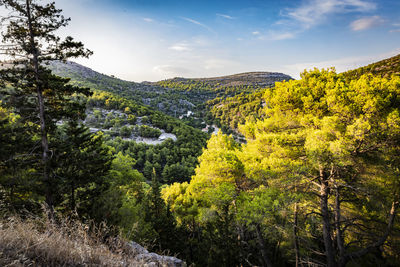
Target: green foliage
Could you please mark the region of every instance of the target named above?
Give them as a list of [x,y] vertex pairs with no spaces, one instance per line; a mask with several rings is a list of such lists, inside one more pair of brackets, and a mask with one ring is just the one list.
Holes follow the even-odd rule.
[[[399,139],[400,79],[394,76],[388,79],[365,75],[356,80],[350,81],[330,70],[303,72],[301,80],[277,83],[275,88],[264,92],[265,106],[262,111],[263,117],[254,120],[250,119],[240,129],[247,139],[247,144],[237,145],[231,137],[220,134],[211,138],[190,183],[174,184],[162,190],[163,197],[170,207],[178,223],[205,240],[201,245],[218,257],[209,257],[208,265],[237,265],[250,263],[260,265],[274,263],[278,265],[306,259],[310,262],[326,262],[329,266],[342,265],[357,259],[358,263],[372,261],[388,264],[396,259],[397,244],[383,246],[385,256],[375,254],[374,249],[383,245],[382,241],[370,242],[374,240],[400,240],[396,234],[389,236],[398,203],[398,169],[395,165],[398,159]],[[188,243],[195,248],[199,244],[188,238]],[[243,258],[234,255],[247,255],[246,263],[242,262]],[[242,242],[237,243],[231,236],[238,236]],[[371,229],[365,233],[357,229]],[[313,254],[323,247],[321,254]],[[192,260],[202,262],[194,255]],[[207,240],[212,234],[213,240]],[[221,241],[228,240],[228,244]]]
[[[11,15],[2,18],[2,41],[4,45],[0,50],[10,59],[0,73],[0,96],[2,104],[13,117],[0,132],[10,141],[6,148],[5,154],[1,161],[1,182],[6,200],[17,212],[25,207],[21,203],[33,202],[36,206],[45,200],[50,209],[56,208],[72,211],[77,210],[79,215],[93,217],[94,208],[97,204],[96,197],[106,190],[107,184],[103,181],[108,169],[110,158],[101,138],[92,136],[85,127],[78,125],[78,121],[85,118],[86,99],[90,94],[89,88],[81,88],[68,84],[69,80],[53,75],[46,67],[46,63],[53,60],[62,60],[82,56],[87,57],[92,53],[79,42],[75,42],[70,36],[63,40],[55,34],[59,28],[67,26],[69,19],[64,17],[54,3],[41,4],[36,1],[0,0],[0,5],[8,9]],[[63,122],[68,123],[66,127],[61,128],[57,125]],[[34,206],[28,203],[27,208]]]
[[[386,191],[388,184],[393,190],[398,180],[385,159],[387,150],[396,150],[398,137],[396,127],[389,121],[397,116],[399,107],[399,78],[393,76],[391,80],[365,75],[356,80],[348,81],[331,70],[304,72],[301,80],[279,83],[266,99],[269,107],[265,109],[266,119],[246,124],[242,129],[248,139],[248,143],[243,149],[246,165],[248,164],[253,175],[266,177],[271,185],[298,185],[295,188],[307,194],[301,201],[302,206],[316,207],[310,210],[321,216],[312,216],[314,220],[320,220],[321,232],[328,237],[325,242],[325,254],[329,251],[329,238],[334,235],[333,231],[339,231],[342,238],[335,246],[351,247],[350,252],[369,246],[370,233],[354,234],[359,225],[378,230],[368,214],[375,213],[378,219],[383,223],[398,192],[396,190]],[[336,265],[351,260],[346,255],[352,255],[343,249]],[[343,216],[342,220],[353,220],[358,217],[358,224],[346,223],[338,220],[336,216]],[[365,204],[361,203],[369,203],[368,211],[360,212]],[[336,204],[335,211],[329,211],[326,207]],[[378,236],[386,233],[378,231],[372,235]],[[312,198],[315,191],[319,193],[319,198]],[[378,169],[386,167],[386,175]],[[374,204],[386,206],[383,210]],[[327,218],[334,218],[332,225]],[[361,256],[371,251],[366,249]],[[341,215],[336,214],[340,209]]]
[[[220,133],[209,140],[207,148],[199,159],[200,164],[196,169],[196,173],[189,184],[174,184],[162,190],[163,197],[169,205],[179,224],[190,229],[194,235],[200,235],[204,239],[201,245],[190,239],[186,241],[194,247],[201,246],[211,255],[204,264],[214,266],[218,265],[225,266],[230,266],[238,264],[246,264],[250,262],[254,264],[263,264],[259,257],[261,250],[256,244],[250,245],[256,230],[261,226],[265,233],[272,233],[277,230],[273,228],[273,224],[281,217],[276,207],[281,207],[281,202],[274,198],[268,189],[261,183],[248,179],[245,172],[245,167],[239,157],[242,153],[240,146],[230,137]],[[195,255],[191,260],[202,262],[200,250],[199,255]],[[252,257],[248,252],[252,250]]]
[[158,129],[153,128],[145,125],[143,125],[139,127],[139,134],[141,137],[150,138],[157,138],[161,135],[161,131]]
[[238,129],[238,125],[243,124],[247,121],[253,121],[256,119],[260,119],[263,115],[262,111],[264,102],[263,97],[265,92],[271,89],[264,89],[259,91],[249,94],[242,93],[235,96],[224,99],[225,98],[216,98],[207,102],[206,105],[209,113],[214,120],[216,120],[216,124],[220,127],[224,125],[228,126],[232,129],[236,130]]
[[107,147],[103,144],[102,135],[94,135],[90,134],[87,128],[74,122],[71,122],[59,128],[55,136],[52,136],[52,150],[54,154],[51,160],[51,167],[54,171],[55,180],[52,189],[57,197],[55,200],[55,205],[63,210],[76,211],[82,216],[88,216],[99,221],[103,219],[96,209],[99,196],[105,192],[109,185],[106,180],[111,162],[111,156]]

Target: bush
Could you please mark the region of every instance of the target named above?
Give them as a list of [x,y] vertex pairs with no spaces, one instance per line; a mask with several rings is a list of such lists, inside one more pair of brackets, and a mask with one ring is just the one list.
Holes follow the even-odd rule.
[[145,125],[142,125],[139,129],[139,134],[141,137],[150,138],[157,138],[161,135],[161,131],[158,129],[153,128]]

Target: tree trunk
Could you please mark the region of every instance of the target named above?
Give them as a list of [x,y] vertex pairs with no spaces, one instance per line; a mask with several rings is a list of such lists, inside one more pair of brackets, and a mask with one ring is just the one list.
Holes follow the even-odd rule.
[[43,171],[43,179],[46,185],[46,202],[50,210],[51,217],[53,212],[53,206],[54,202],[53,198],[51,181],[50,181],[48,165],[49,161],[49,148],[45,117],[45,106],[43,94],[43,90],[42,85],[40,80],[39,65],[39,53],[37,45],[35,43],[35,35],[32,24],[31,10],[30,5],[32,0],[26,0],[26,4],[30,41],[32,57],[32,62],[36,82],[35,83],[37,94],[38,103],[41,134],[42,157]]
[[295,261],[295,266],[298,267],[300,266],[300,254],[299,249],[298,230],[298,204],[296,200],[294,208],[294,220],[293,229],[294,241],[295,257],[296,263]]
[[320,190],[320,209],[322,217],[323,229],[323,238],[325,249],[325,253],[327,261],[327,267],[336,267],[337,265],[335,259],[335,254],[331,234],[330,217],[328,204],[329,194],[329,183],[323,169],[320,167],[320,183],[321,181]]
[[262,235],[261,230],[259,225],[257,225],[256,228],[257,240],[259,244],[261,253],[262,255],[263,261],[265,266],[270,267],[274,266],[272,264],[272,263],[267,254],[265,243],[264,239]]
[[335,219],[336,237],[337,247],[339,251],[339,266],[343,266],[346,264],[342,261],[345,259],[345,250],[343,238],[343,233],[341,227],[341,210],[340,203],[341,205],[340,196],[340,188],[336,187],[335,206]]

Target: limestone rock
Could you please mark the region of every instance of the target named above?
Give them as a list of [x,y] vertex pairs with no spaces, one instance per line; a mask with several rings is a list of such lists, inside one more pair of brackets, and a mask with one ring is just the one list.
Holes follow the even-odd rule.
[[133,241],[130,241],[127,245],[129,249],[129,253],[135,255],[134,258],[135,261],[141,264],[141,266],[152,267],[185,267],[186,263],[183,261],[175,257],[159,255],[155,253],[151,253],[146,249],[144,247]]

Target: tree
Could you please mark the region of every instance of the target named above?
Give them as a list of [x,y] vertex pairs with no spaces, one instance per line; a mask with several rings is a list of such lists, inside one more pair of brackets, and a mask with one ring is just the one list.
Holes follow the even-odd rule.
[[93,208],[96,204],[96,199],[107,190],[109,186],[106,177],[109,173],[112,158],[107,147],[103,144],[102,135],[94,135],[90,133],[87,127],[80,125],[74,120],[59,128],[54,136],[50,138],[53,155],[50,164],[56,181],[54,184],[57,188],[53,190],[57,193],[54,205],[63,206],[64,210],[77,211],[80,216],[93,214]]
[[[55,122],[63,117],[60,113],[66,110],[62,107],[71,104],[68,100],[75,92],[82,92],[76,88],[65,85],[68,80],[57,78],[42,66],[48,61],[55,60],[66,60],[70,58],[82,56],[88,57],[92,52],[85,49],[82,43],[74,41],[71,36],[62,41],[56,34],[57,30],[68,25],[69,19],[61,15],[61,10],[57,9],[54,2],[42,5],[35,0],[1,0],[0,5],[11,11],[10,15],[2,18],[2,53],[10,58],[9,68],[1,71],[1,81],[5,84],[11,85],[14,91],[10,103],[15,108],[17,112],[30,111],[30,116],[24,118],[30,118],[32,123],[38,124],[40,129],[42,174],[46,189],[46,202],[51,208],[54,204],[54,196],[52,190],[52,183],[51,170],[49,164],[51,156],[48,135],[55,127]],[[15,105],[18,102],[25,102],[22,106]],[[63,90],[57,91],[61,86]],[[31,115],[37,114],[37,118]],[[50,109],[51,105],[54,109]]]
[[[240,159],[241,153],[241,146],[234,141],[232,137],[224,135],[219,131],[218,135],[213,135],[207,144],[207,148],[199,158],[200,165],[196,169],[195,174],[189,184],[174,184],[163,189],[162,193],[164,198],[171,207],[178,221],[189,229],[193,235],[205,240],[198,248],[192,249],[192,245],[196,247],[194,238],[188,240],[192,250],[196,250],[200,249],[207,252],[211,255],[204,264],[229,266],[251,262],[271,267],[271,248],[276,238],[270,238],[269,243],[265,239],[265,233],[276,231],[272,222],[276,222],[274,215],[278,217],[276,209],[280,202],[272,197],[279,194],[267,189],[262,183],[249,178],[245,172],[245,167]],[[267,231],[269,227],[275,229]],[[202,260],[201,256],[197,259]]]
[[175,224],[175,221],[173,217],[161,196],[161,192],[160,185],[155,169],[153,168],[151,184],[151,188],[148,192],[144,201],[145,219],[148,223],[150,223],[157,234],[155,242],[155,248],[161,251],[165,249],[175,250],[176,247],[179,243],[177,239]]
[[267,116],[264,120],[246,124],[242,129],[249,141],[243,150],[246,157],[244,164],[250,166],[253,173],[267,178],[270,186],[283,186],[295,193],[297,189],[308,195],[301,201],[312,211],[308,218],[313,217],[320,220],[323,243],[327,266],[344,266],[351,260],[367,255],[383,245],[389,236],[394,224],[394,220],[399,202],[399,182],[398,169],[393,164],[397,159],[399,148],[400,79],[396,76],[389,80],[367,75],[352,81],[346,80],[332,70],[304,72],[301,80],[277,83],[276,88],[265,95],[267,106],[264,111]]

